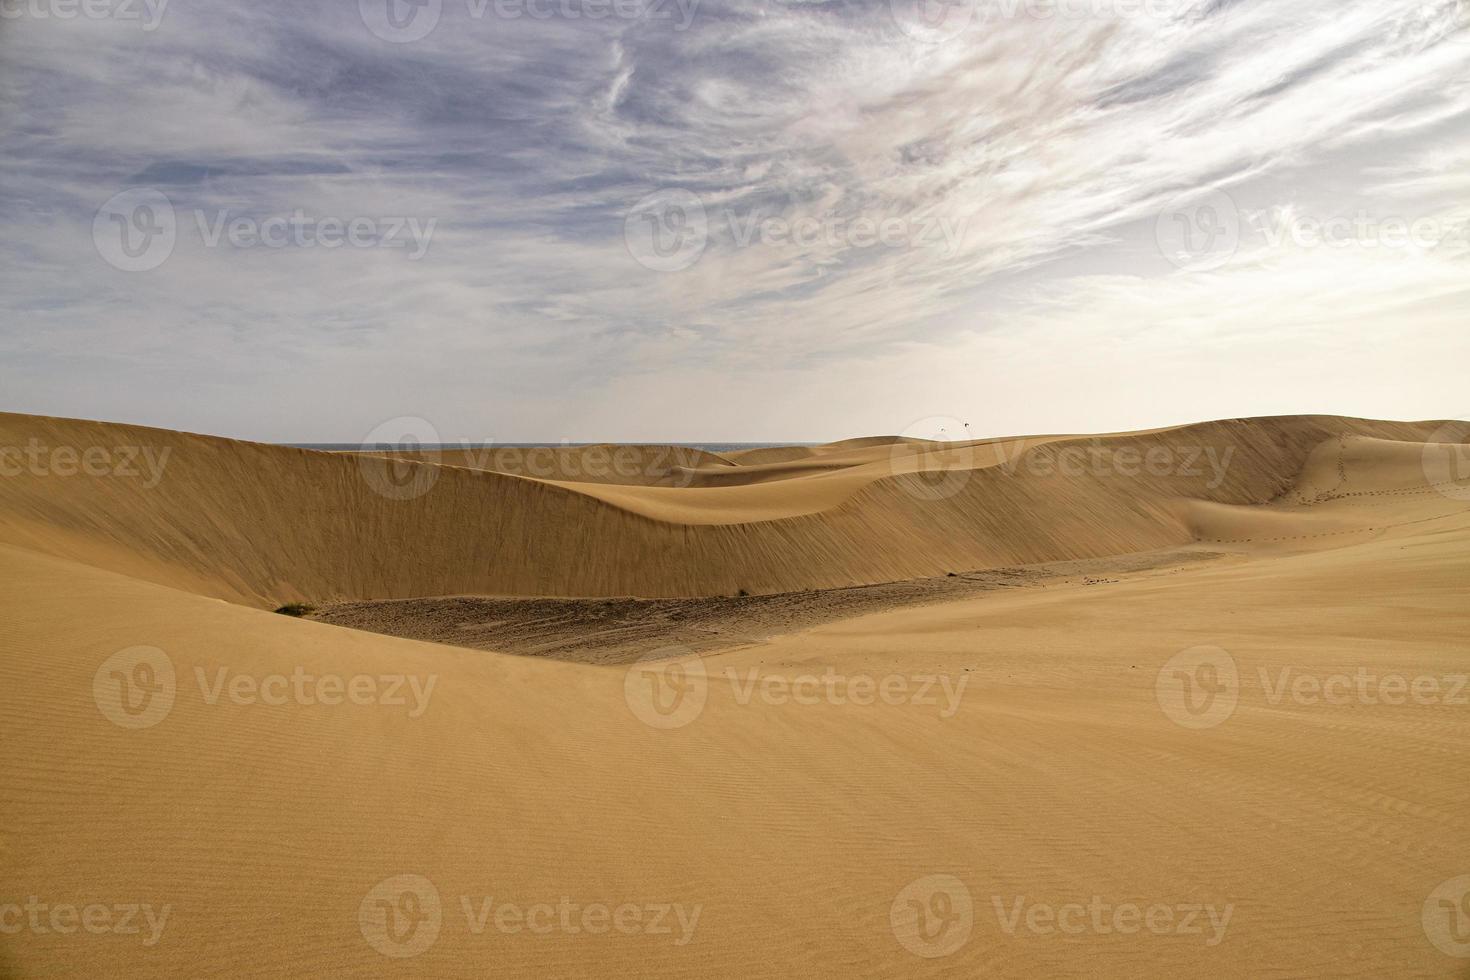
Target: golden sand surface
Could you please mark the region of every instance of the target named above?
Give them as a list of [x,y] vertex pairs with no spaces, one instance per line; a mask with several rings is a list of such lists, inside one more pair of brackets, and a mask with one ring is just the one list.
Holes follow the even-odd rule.
[[[1137,433],[941,443],[880,439],[715,456],[636,449],[622,473],[587,449],[557,449],[537,474],[470,452],[440,458],[315,452],[103,423],[0,414],[0,691],[0,977],[807,977],[1470,976],[1470,472],[1465,424],[1382,422],[1321,416],[1233,420]],[[286,602],[374,610],[359,629],[272,613]],[[448,597],[464,597],[469,616],[442,619]]]

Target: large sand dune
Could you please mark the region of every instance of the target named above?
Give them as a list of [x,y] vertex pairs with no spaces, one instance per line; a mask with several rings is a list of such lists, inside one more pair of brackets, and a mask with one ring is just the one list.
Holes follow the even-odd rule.
[[[708,459],[639,480],[565,481],[441,463],[309,452],[124,426],[0,415],[0,445],[47,451],[0,477],[0,687],[0,976],[464,977],[1466,976],[1470,941],[1470,781],[1466,781],[1470,490],[1462,427],[1317,417],[1237,420],[1144,433],[940,445],[890,441]],[[1085,563],[1137,552],[1214,553],[1212,561],[1136,561],[944,601],[877,608],[708,656],[625,668],[520,657],[360,632],[265,612],[279,602],[460,595],[693,597],[836,587],[1055,561]],[[147,447],[166,466],[119,473],[119,447]],[[744,482],[729,475],[746,467],[775,475]]]
[[[777,478],[730,486],[727,473],[744,467],[709,458],[693,469],[691,486],[666,486],[668,464],[651,465],[647,485],[548,479],[463,467],[463,454],[451,454],[450,465],[298,450],[125,426],[0,415],[0,445],[140,450],[139,477],[20,473],[0,484],[0,527],[7,541],[198,593],[271,608],[293,600],[320,601],[462,594],[665,597],[771,593],[875,583],[974,569],[1150,550],[1193,542],[1192,503],[1253,505],[1285,492],[1313,450],[1343,433],[1392,440],[1425,439],[1437,426],[1322,418],[1240,420],[1118,436],[933,444],[865,440],[812,453],[834,465],[816,470],[793,465]],[[155,481],[143,463],[164,461]],[[653,455],[640,449],[634,468]]]

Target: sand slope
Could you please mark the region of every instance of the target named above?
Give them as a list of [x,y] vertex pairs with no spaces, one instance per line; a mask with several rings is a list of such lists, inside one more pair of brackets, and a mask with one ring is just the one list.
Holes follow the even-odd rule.
[[[20,474],[0,482],[0,533],[5,541],[203,594],[270,608],[286,602],[466,594],[651,597],[758,594],[881,582],[999,566],[1106,555],[1189,544],[1199,535],[1183,503],[1257,504],[1280,495],[1316,447],[1345,433],[1391,440],[1424,439],[1436,425],[1325,418],[1234,420],[1140,434],[959,444],[837,445],[829,454],[841,465],[743,485],[668,486],[556,481],[453,466],[292,449],[101,423],[0,415],[0,445],[72,449],[138,447],[165,463],[156,479]],[[724,473],[740,466],[708,461],[694,471]],[[661,469],[648,482],[667,480]]]
[[[0,934],[0,976],[644,977],[1465,976],[1437,889],[1470,871],[1464,844],[1470,707],[1447,700],[1469,670],[1470,494],[1414,474],[1407,427],[1317,419],[1204,426],[1203,435],[1240,444],[1250,462],[1215,492],[1013,477],[972,480],[1012,517],[1055,516],[1054,528],[973,515],[968,548],[993,527],[996,554],[1217,537],[1228,558],[878,613],[704,659],[703,705],[688,717],[649,714],[640,673],[414,642],[283,617],[215,599],[229,581],[251,603],[276,579],[416,586],[449,580],[389,508],[362,494],[353,461],[180,435],[156,435],[190,456],[149,494],[91,479],[0,481],[1,688],[11,695],[0,717],[0,927],[7,903],[169,907],[161,933],[61,934],[45,925]],[[563,499],[653,536],[681,527],[689,537],[663,561],[687,561],[702,533],[731,533],[742,544],[806,528],[796,552],[838,537],[847,509],[892,507],[926,545],[940,537],[882,477],[833,512],[748,526],[661,523],[567,488],[449,468],[410,514],[468,520],[489,490],[535,509]],[[264,703],[220,685],[310,675],[433,678],[430,697],[417,703]],[[502,927],[476,916],[490,908],[577,907],[630,907],[647,917],[627,933]],[[1204,647],[1239,677],[1217,695],[1231,712],[1208,728],[1169,696],[1180,652]],[[1437,701],[1351,697],[1339,704],[1289,694],[1292,678],[1359,674],[1434,679]],[[842,678],[910,684],[893,704],[781,697],[782,684],[829,671]],[[140,647],[174,684],[171,703],[160,691],[120,716],[119,653]],[[1161,928],[1058,930],[1087,905],[1169,910]],[[575,582],[567,555],[657,580],[658,573],[598,556],[586,527],[541,545],[540,558]],[[6,418],[7,432],[113,440],[119,428]],[[435,900],[388,937],[377,898],[402,911],[406,894]],[[670,913],[645,929],[664,905],[699,915],[687,929]],[[437,547],[460,540],[428,523],[419,530]]]

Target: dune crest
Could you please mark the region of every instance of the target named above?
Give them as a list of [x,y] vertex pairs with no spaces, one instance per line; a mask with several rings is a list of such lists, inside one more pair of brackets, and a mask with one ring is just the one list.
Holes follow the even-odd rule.
[[[774,593],[878,583],[971,570],[1177,547],[1220,535],[1207,528],[1209,508],[1264,504],[1293,490],[1301,470],[1340,439],[1398,442],[1426,439],[1440,425],[1319,417],[1231,420],[1132,434],[934,443],[887,439],[852,440],[815,449],[800,463],[701,455],[680,475],[672,452],[637,446],[617,481],[585,482],[468,468],[461,453],[441,463],[364,454],[324,453],[106,423],[0,414],[0,445],[64,448],[69,453],[129,447],[165,463],[154,476],[58,478],[25,470],[0,482],[0,531],[15,544],[189,591],[265,608],[293,601],[362,600],[457,594],[668,597]],[[562,450],[552,468],[561,476],[573,455],[584,469],[589,449]]]

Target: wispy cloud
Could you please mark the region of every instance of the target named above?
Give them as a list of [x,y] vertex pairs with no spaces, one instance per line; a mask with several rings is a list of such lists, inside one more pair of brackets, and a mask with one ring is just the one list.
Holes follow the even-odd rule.
[[[1443,325],[1466,311],[1466,255],[1451,248],[1311,247],[1262,239],[1260,217],[1288,212],[1326,221],[1346,212],[1450,222],[1463,215],[1470,141],[1470,37],[1456,0],[1326,0],[1284,7],[1269,0],[976,0],[943,20],[915,21],[906,1],[687,0],[640,4],[570,0],[317,5],[175,1],[146,19],[44,17],[44,2],[0,23],[0,192],[9,231],[0,247],[0,375],[16,409],[113,416],[271,438],[350,438],[390,414],[430,414],[476,438],[850,436],[854,423],[897,430],[927,393],[911,366],[922,355],[942,374],[955,349],[998,331],[1016,342],[1064,331],[1077,343],[1107,345],[1123,330],[1166,363],[1182,336],[1209,346],[1251,330],[1273,329],[1284,356],[1382,331],[1445,356],[1466,349]],[[98,207],[130,189],[164,194],[176,235],[166,260],[145,272],[114,269],[93,241]],[[741,430],[771,402],[772,378],[868,377],[875,363],[895,369],[881,418],[805,405],[802,418]],[[1160,215],[1179,210],[1187,232],[1208,192],[1228,194],[1230,247],[1204,266],[1177,268],[1178,250],[1159,243]],[[374,221],[374,245],[235,244],[207,233],[232,220],[254,228],[283,216],[311,225]],[[747,394],[650,415],[657,378],[733,378]],[[381,246],[393,221],[434,227],[422,250]],[[673,191],[680,209],[638,213],[639,201]],[[983,410],[986,395],[955,396],[954,414]],[[659,272],[645,250],[656,245],[672,256]],[[1133,395],[1115,393],[1117,415],[1131,417]]]

